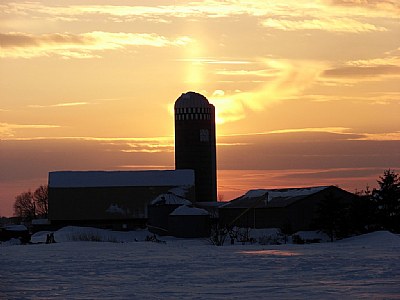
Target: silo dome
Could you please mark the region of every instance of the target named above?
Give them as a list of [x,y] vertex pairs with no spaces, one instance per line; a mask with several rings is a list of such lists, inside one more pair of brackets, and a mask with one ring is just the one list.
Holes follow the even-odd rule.
[[206,108],[210,107],[210,105],[206,97],[198,93],[194,92],[186,92],[188,93],[184,93],[176,100],[175,104],[175,108]]

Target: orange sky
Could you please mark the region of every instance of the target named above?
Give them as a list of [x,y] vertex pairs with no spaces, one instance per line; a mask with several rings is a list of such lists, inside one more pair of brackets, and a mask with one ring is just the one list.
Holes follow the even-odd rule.
[[46,183],[48,171],[57,170],[103,170],[170,169],[174,167],[172,103],[185,91],[201,92],[216,106],[217,116],[219,193],[227,200],[239,195],[251,188],[287,187],[334,184],[352,191],[375,185],[377,177],[388,167],[400,172],[400,3],[394,0],[371,1],[367,0],[189,1],[144,0],[140,1],[6,1],[0,4],[0,215],[12,216],[12,205],[15,195]]

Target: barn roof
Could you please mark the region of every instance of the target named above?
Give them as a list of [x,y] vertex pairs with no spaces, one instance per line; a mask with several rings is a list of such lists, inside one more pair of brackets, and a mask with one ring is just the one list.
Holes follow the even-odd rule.
[[245,194],[221,206],[221,208],[246,208],[253,207],[257,208],[268,207],[284,207],[310,196],[322,191],[328,188],[328,186],[322,186],[320,187],[292,188],[280,189],[264,189],[250,190]]
[[82,187],[112,187],[143,186],[190,186],[194,185],[194,170],[159,170],[155,171],[58,171],[49,173],[49,188]]

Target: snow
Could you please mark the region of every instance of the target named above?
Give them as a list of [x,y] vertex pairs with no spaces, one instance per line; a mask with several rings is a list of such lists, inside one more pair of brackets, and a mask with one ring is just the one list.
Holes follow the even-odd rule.
[[50,223],[51,222],[47,219],[33,219],[32,221],[32,225],[49,225]]
[[188,200],[171,193],[166,193],[168,194],[162,194],[156,197],[151,203],[152,205],[159,204],[167,204],[184,205],[188,205],[193,204]]
[[183,186],[194,185],[194,170],[158,170],[156,171],[58,171],[49,173],[49,187],[55,188],[78,187],[102,187],[125,186]]
[[6,225],[5,228],[6,230],[11,231],[26,231],[28,230],[26,226],[24,225]]
[[192,207],[185,205],[181,205],[183,206],[177,207],[172,213],[171,211],[170,215],[192,215],[190,216],[199,215],[209,215],[209,213],[204,209]]
[[303,196],[308,196],[314,194],[323,190],[327,188],[325,185],[321,187],[300,188],[280,189],[279,190],[273,189],[261,189],[251,190],[246,193],[243,197],[244,198],[252,198],[259,197],[263,196],[268,193],[268,202],[275,198],[287,198]]
[[[66,227],[54,233],[57,244],[0,245],[1,278],[0,283],[0,299],[255,299],[400,299],[400,237],[388,232],[377,232],[332,243],[301,245],[244,245],[238,244],[219,247],[213,246],[205,239],[180,239],[169,237],[160,238],[167,243],[144,242],[148,231],[117,232],[90,228]],[[103,238],[119,242],[95,242],[73,241],[67,237],[81,233],[98,234]],[[34,238],[45,242],[46,232],[36,233]]]
[[304,241],[309,241],[318,240],[323,242],[327,242],[331,240],[328,235],[322,232],[318,231],[299,231],[294,234],[294,235],[298,237]]

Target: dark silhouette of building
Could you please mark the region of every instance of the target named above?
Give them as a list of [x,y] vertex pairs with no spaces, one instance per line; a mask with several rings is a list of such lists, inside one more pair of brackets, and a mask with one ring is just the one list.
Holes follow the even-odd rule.
[[318,208],[321,202],[330,197],[334,197],[348,204],[355,200],[357,196],[335,186],[325,186],[321,187],[294,188],[280,189],[269,189],[251,190],[244,195],[224,204],[219,207],[219,217],[220,225],[230,227],[235,226],[247,228],[279,228],[287,232],[293,233],[299,231],[315,230],[314,222],[318,215]]
[[215,114],[215,108],[203,95],[193,92],[188,92],[181,95],[175,102],[175,165],[176,169],[191,169],[195,171],[195,194],[196,202],[202,202],[217,201],[216,151]]
[[147,206],[160,195],[171,193],[180,194],[190,201],[194,201],[194,170],[164,170],[162,171],[61,171],[49,173],[49,218],[54,225],[101,225],[106,227],[126,224],[134,226],[146,224],[148,216]]

